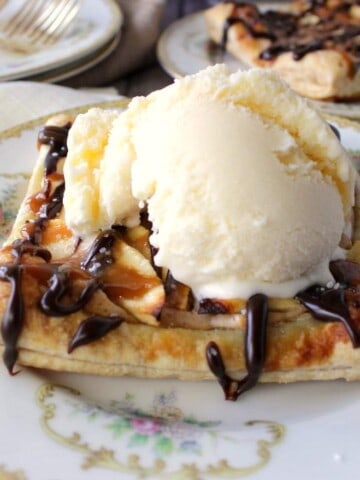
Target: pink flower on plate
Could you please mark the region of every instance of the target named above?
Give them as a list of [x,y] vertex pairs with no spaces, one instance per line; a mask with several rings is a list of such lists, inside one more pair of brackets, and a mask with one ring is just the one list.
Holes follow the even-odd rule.
[[131,425],[132,427],[135,431],[144,435],[152,435],[159,431],[161,429],[161,425],[159,421],[155,418],[146,418],[136,417],[138,418],[133,418],[131,421]]

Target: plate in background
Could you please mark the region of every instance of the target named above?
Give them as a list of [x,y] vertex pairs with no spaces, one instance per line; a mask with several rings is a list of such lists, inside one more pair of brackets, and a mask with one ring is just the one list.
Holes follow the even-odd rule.
[[[17,53],[0,47],[0,81],[5,81],[24,78],[41,74],[68,65],[85,58],[103,47],[119,34],[123,20],[123,15],[115,0],[82,0],[81,7],[77,16],[68,32],[56,43],[41,50],[31,53]],[[15,0],[5,5],[1,12],[1,18],[6,18],[19,7],[19,0]]]
[[[221,52],[219,48],[214,47],[207,34],[205,22],[202,11],[187,16],[180,19],[171,24],[163,33],[159,40],[157,47],[157,56],[160,63],[166,72],[174,78],[182,77],[186,75],[193,74],[209,66],[218,63],[226,63],[232,71],[240,70],[247,70],[248,66],[227,52]],[[332,102],[314,101],[320,110],[329,114],[342,116],[354,119],[360,119],[360,102]],[[272,6],[269,2],[266,7]]]
[[32,81],[52,83],[59,82],[63,80],[68,79],[85,71],[95,66],[109,56],[116,48],[120,40],[120,34],[118,34],[98,50],[81,59],[61,67],[32,76],[27,77],[26,80]]

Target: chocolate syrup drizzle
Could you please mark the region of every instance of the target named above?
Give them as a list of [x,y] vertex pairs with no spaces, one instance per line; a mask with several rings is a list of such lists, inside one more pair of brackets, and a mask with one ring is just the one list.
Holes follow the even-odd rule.
[[18,354],[16,346],[18,338],[22,330],[24,319],[24,311],[22,294],[21,289],[21,282],[22,270],[21,265],[4,266],[0,267],[0,279],[10,282],[11,288],[11,292],[1,326],[1,334],[4,342],[5,348],[3,355],[3,361],[9,372],[12,376],[14,373],[13,369],[17,359]]
[[121,317],[117,316],[113,316],[107,317],[94,315],[82,321],[79,325],[72,339],[69,344],[68,349],[69,354],[76,348],[83,345],[96,341],[103,337],[112,330],[120,326],[123,321]]
[[297,294],[296,297],[318,320],[328,322],[341,322],[344,326],[353,344],[354,348],[360,348],[360,325],[351,316],[346,296],[347,292],[353,291],[357,296],[360,292],[355,289],[358,283],[360,286],[360,267],[357,263],[343,260],[330,262],[330,270],[336,282],[333,287],[328,288],[320,285],[315,285]]
[[[238,23],[242,24],[253,38],[263,38],[271,40],[271,45],[260,53],[259,58],[267,61],[275,59],[279,55],[288,51],[292,52],[293,59],[297,61],[302,59],[305,55],[316,50],[331,49],[339,49],[348,55],[357,64],[360,60],[360,47],[352,38],[360,36],[360,26],[356,20],[349,20],[344,16],[354,4],[359,4],[359,2],[343,0],[338,6],[330,8],[325,1],[308,1],[308,7],[298,13],[292,13],[270,10],[262,12],[254,5],[243,2],[227,2],[234,4],[231,14],[224,22],[221,47],[225,50],[228,39],[228,33],[231,26]],[[314,26],[314,20],[317,16],[317,20]]]
[[67,147],[67,137],[72,123],[68,123],[61,127],[57,126],[47,126],[41,130],[39,134],[38,139],[39,144],[45,145],[49,145],[49,149],[45,159],[44,165],[45,169],[45,177],[49,176],[52,173],[56,172],[58,163],[61,158],[65,158],[68,152]]
[[256,294],[249,298],[247,305],[247,322],[245,336],[245,355],[247,374],[243,379],[239,380],[234,379],[227,374],[226,370],[219,347],[215,342],[210,342],[206,348],[206,356],[209,367],[218,380],[223,389],[226,400],[236,401],[241,394],[255,386],[263,369],[266,357],[266,335],[268,315],[268,299],[266,295],[260,294]]
[[93,294],[99,287],[99,282],[96,278],[89,281],[80,294],[78,300],[71,304],[62,304],[61,301],[64,296],[68,293],[70,287],[69,276],[70,276],[68,271],[58,269],[52,276],[49,281],[49,287],[40,299],[40,308],[45,314],[53,316],[59,316],[68,315],[76,312],[82,309],[83,307],[89,300]]
[[200,300],[197,313],[200,314],[211,314],[215,315],[220,314],[224,314],[228,313],[228,309],[227,305],[222,302],[221,301],[208,298],[207,298]]
[[[330,287],[315,285],[298,293],[296,297],[312,314],[316,319],[326,322],[341,322],[349,336],[354,348],[360,348],[360,322],[353,318],[350,311],[352,307],[356,309],[360,307],[359,297],[360,293],[360,264],[346,260],[330,261],[330,270],[336,282]],[[267,297],[261,294],[257,294],[250,298],[247,304],[247,323],[245,335],[245,360],[248,373],[246,377],[240,381],[232,378],[226,373],[226,368],[219,348],[215,342],[210,342],[206,349],[206,356],[209,367],[216,377],[223,388],[226,400],[235,400],[244,392],[256,384],[262,371],[266,358],[266,332],[268,316]],[[208,301],[210,312],[214,313],[212,304]]]
[[[119,232],[115,230],[110,229],[101,232],[96,238],[90,248],[84,260],[80,263],[81,269],[89,273],[91,277],[75,302],[71,304],[62,304],[61,300],[68,292],[71,286],[70,271],[63,268],[57,269],[50,279],[48,289],[43,295],[40,300],[40,307],[43,312],[49,315],[56,316],[62,316],[77,312],[85,306],[97,289],[101,288],[101,275],[105,268],[113,264],[114,260],[112,253],[112,248],[117,238],[119,238]],[[107,317],[101,317],[106,319]]]
[[90,249],[85,259],[81,263],[82,268],[87,271],[93,275],[99,275],[106,267],[111,265],[114,261],[112,254],[112,248],[117,238],[119,238],[121,234],[119,230],[109,229],[103,231],[98,235]]

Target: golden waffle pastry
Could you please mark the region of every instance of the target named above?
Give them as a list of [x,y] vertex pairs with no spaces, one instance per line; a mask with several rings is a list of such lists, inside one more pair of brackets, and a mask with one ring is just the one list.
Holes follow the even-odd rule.
[[260,11],[253,3],[239,2],[223,2],[204,12],[208,34],[214,42],[251,66],[257,66],[274,69],[292,88],[300,94],[313,99],[332,100],[336,99],[351,100],[360,98],[360,71],[359,67],[360,31],[360,6],[356,0],[297,0],[276,10]]
[[332,288],[319,288],[303,292],[300,299],[268,299],[263,295],[256,295],[247,300],[206,299],[199,303],[194,300],[190,289],[174,280],[169,271],[161,271],[153,266],[151,248],[148,241],[150,227],[145,212],[140,226],[132,228],[114,226],[83,243],[74,236],[64,223],[62,201],[64,187],[63,166],[67,155],[66,140],[72,119],[61,115],[49,120],[39,135],[39,156],[33,171],[28,190],[9,238],[0,252],[0,304],[1,332],[0,345],[5,363],[11,374],[17,369],[16,364],[65,371],[119,376],[126,375],[157,378],[172,377],[189,380],[218,379],[228,399],[234,399],[257,382],[292,382],[304,380],[360,379],[359,320],[360,263],[359,214],[358,203],[354,210],[354,236],[347,260],[334,262],[332,271],[339,283]]

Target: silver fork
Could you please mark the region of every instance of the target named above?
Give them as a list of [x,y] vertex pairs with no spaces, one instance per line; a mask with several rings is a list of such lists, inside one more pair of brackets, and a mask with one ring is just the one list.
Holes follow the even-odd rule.
[[57,41],[70,25],[76,16],[80,8],[80,0],[29,0],[5,22],[1,25],[2,39],[2,45],[6,46],[6,42],[10,48],[24,50],[34,50],[53,43]]

